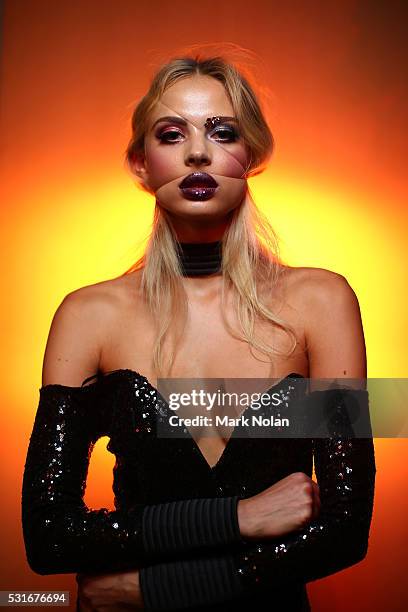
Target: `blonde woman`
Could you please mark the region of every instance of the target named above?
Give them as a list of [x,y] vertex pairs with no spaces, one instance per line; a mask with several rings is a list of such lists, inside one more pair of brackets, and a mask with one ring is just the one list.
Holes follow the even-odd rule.
[[[161,67],[133,114],[132,135],[125,157],[140,186],[157,198],[152,233],[143,257],[122,276],[76,290],[65,297],[53,319],[44,358],[40,401],[29,446],[23,484],[23,524],[28,563],[39,574],[76,573],[79,586],[77,610],[189,610],[198,609],[300,611],[310,610],[305,584],[356,563],[366,556],[374,490],[375,465],[372,439],[244,438],[231,434],[195,435],[186,427],[184,437],[161,437],[157,428],[171,413],[157,387],[159,378],[210,379],[271,378],[277,381],[268,391],[286,394],[303,378],[366,378],[365,345],[358,300],[344,276],[324,269],[286,266],[279,257],[273,231],[252,200],[246,179],[262,171],[272,152],[273,139],[253,89],[236,65],[220,57],[197,56],[176,58]],[[110,439],[107,449],[117,457],[114,472],[115,511],[89,509],[83,501],[89,458],[95,441],[106,434]],[[311,478],[314,458],[317,483]]]

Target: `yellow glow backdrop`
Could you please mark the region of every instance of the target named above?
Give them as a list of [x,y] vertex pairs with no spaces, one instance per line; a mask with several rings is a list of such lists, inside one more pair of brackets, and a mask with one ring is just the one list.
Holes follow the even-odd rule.
[[[133,102],[145,92],[158,58],[170,57],[179,45],[225,39],[252,49],[263,59],[265,83],[273,93],[267,111],[278,147],[267,171],[249,182],[255,201],[268,216],[281,239],[281,255],[292,265],[328,268],[346,276],[359,298],[366,338],[369,377],[407,377],[406,192],[405,165],[407,134],[403,131],[406,95],[400,53],[402,15],[392,14],[367,2],[252,2],[250,26],[246,17],[248,5],[240,0],[231,5],[202,1],[198,7],[188,2],[69,1],[27,0],[23,3],[6,1],[3,15],[2,114],[2,172],[1,242],[3,247],[2,312],[2,451],[1,474],[3,486],[2,533],[1,589],[69,589],[74,597],[74,575],[41,577],[32,573],[25,560],[20,521],[21,476],[38,400],[43,352],[52,316],[64,296],[73,289],[115,276],[128,268],[140,253],[152,220],[154,200],[136,189],[122,165]],[[376,440],[377,485],[369,554],[361,564],[308,586],[313,612],[404,610],[406,605],[407,491],[408,446],[405,440]],[[111,488],[114,457],[106,452],[106,437],[94,447],[85,501],[92,507],[113,507]]]

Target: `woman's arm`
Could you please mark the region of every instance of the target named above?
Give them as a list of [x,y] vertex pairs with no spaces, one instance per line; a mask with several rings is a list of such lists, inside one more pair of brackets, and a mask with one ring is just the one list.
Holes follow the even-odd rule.
[[[269,542],[262,541],[244,544],[241,552],[218,555],[212,554],[191,559],[147,566],[140,569],[141,588],[146,609],[153,610],[167,610],[188,609],[200,605],[210,606],[255,592],[260,588],[271,590],[276,587],[319,579],[346,568],[362,560],[366,556],[373,504],[375,475],[375,459],[372,439],[351,439],[337,436],[332,438],[314,440],[314,454],[316,474],[321,493],[321,515],[305,528]],[[344,394],[358,394],[361,408],[368,395],[366,391],[348,391]],[[315,394],[326,394],[329,402],[330,391],[316,391]],[[309,398],[312,408],[315,395],[311,394]]]
[[[164,563],[143,567],[140,571],[141,588],[146,609],[155,610],[189,609],[199,605],[212,605],[238,597],[260,588],[271,589],[286,583],[305,582],[321,578],[359,562],[366,554],[372,513],[376,467],[372,438],[357,439],[338,435],[334,431],[332,437],[313,440],[315,467],[321,498],[321,515],[305,528],[270,542],[247,543],[242,552],[219,555],[209,555],[189,560]],[[312,378],[365,378],[365,357],[364,340],[357,298],[345,279],[329,273],[311,297],[303,296],[304,303],[312,306],[313,318],[307,328]],[[312,392],[307,399],[312,410],[315,402],[321,405],[322,400],[331,403],[337,392],[330,390]],[[344,401],[350,394],[359,400],[360,409],[368,411],[368,391],[350,389],[341,393]]]
[[238,496],[221,498],[184,500],[148,506],[137,504],[127,511],[90,510],[83,501],[90,456],[95,441],[109,432],[110,412],[97,383],[82,387],[77,386],[84,377],[97,370],[99,355],[97,330],[103,329],[100,305],[76,292],[65,298],[54,317],[47,345],[43,370],[43,385],[27,454],[22,487],[22,521],[27,557],[30,567],[39,574],[69,573],[96,573],[133,569],[143,563],[165,558],[177,552],[184,552],[241,542],[237,512]]

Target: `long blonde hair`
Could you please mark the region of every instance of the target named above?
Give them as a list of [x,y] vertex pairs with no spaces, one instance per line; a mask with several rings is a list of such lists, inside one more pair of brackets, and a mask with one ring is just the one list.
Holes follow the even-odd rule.
[[[296,334],[290,325],[271,311],[263,297],[265,293],[271,295],[284,269],[279,253],[277,236],[267,219],[256,206],[248,188],[242,203],[230,213],[230,223],[222,239],[222,292],[221,299],[223,320],[231,335],[248,343],[251,351],[255,348],[265,354],[271,363],[273,355],[279,354],[276,349],[255,336],[255,322],[259,320],[266,321],[281,328],[293,338],[293,344],[286,356],[293,352],[297,343]],[[149,113],[167,89],[179,80],[193,75],[205,75],[215,78],[223,84],[231,102],[238,122],[240,132],[250,154],[250,160],[246,173],[247,178],[263,171],[273,151],[274,140],[252,86],[235,65],[219,55],[207,57],[198,52],[192,56],[175,58],[161,66],[154,76],[148,91],[135,108],[132,118],[132,136],[125,152],[126,161],[130,167],[136,156],[144,150],[144,138]],[[144,254],[123,275],[142,269],[141,292],[155,322],[157,331],[153,353],[153,368],[158,377],[169,376],[175,356],[177,345],[187,321],[188,311],[188,301],[182,280],[182,272],[177,251],[178,239],[166,210],[159,205],[156,200],[152,230]],[[241,329],[232,329],[225,315],[225,289],[232,290],[234,308]],[[169,357],[165,364],[164,342],[172,337],[167,353]],[[152,194],[150,187],[139,180],[140,187]]]

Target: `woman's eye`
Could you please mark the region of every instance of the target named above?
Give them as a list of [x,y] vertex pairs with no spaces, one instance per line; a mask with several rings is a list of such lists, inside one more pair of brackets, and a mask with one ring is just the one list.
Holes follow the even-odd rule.
[[165,143],[178,142],[178,136],[184,136],[177,130],[168,130],[166,131],[158,134],[157,136],[159,140]]
[[223,142],[233,142],[237,140],[238,138],[238,134],[236,130],[232,127],[223,127],[216,129],[213,133],[217,140],[221,140]]
[[[225,126],[214,129],[211,134],[211,137],[218,141],[227,143],[234,142],[238,139],[239,135],[235,128],[231,126]],[[180,142],[185,135],[178,130],[174,129],[169,129],[160,133],[156,136],[162,143],[166,143],[170,144]]]

